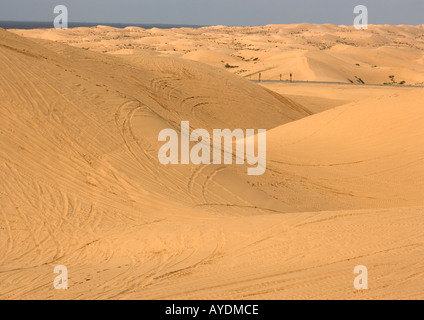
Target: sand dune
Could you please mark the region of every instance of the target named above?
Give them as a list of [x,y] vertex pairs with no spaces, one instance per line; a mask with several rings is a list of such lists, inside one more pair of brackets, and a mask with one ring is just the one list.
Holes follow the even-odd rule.
[[[324,299],[423,298],[423,177],[424,170],[422,89],[399,88],[331,87],[326,88],[261,86],[244,79],[244,73],[233,74],[218,61],[226,56],[241,60],[240,67],[252,73],[277,63],[279,55],[264,46],[268,38],[284,39],[289,46],[280,55],[315,79],[344,80],[351,69],[335,68],[322,79],[318,68],[328,70],[332,54],[339,50],[340,65],[356,62],[356,58],[341,58],[346,52],[335,44],[331,53],[301,52],[305,48],[290,48],[297,37],[327,32],[325,40],[334,42],[347,35],[364,42],[368,35],[351,31],[348,27],[298,25],[249,28],[212,27],[199,29],[151,30],[128,28],[121,30],[105,27],[62,30],[0,31],[0,299],[176,299],[262,299]],[[190,121],[191,128],[241,128],[268,129],[268,167],[265,175],[258,177],[246,176],[246,166],[226,165],[202,165],[162,166],[158,160],[158,133],[165,128],[178,129],[181,121]],[[372,35],[383,37],[380,47],[359,48],[388,56],[386,73],[397,69],[409,83],[419,82],[422,77],[422,27],[401,27],[378,26]],[[370,290],[357,292],[353,287],[353,268],[361,263],[370,269]],[[400,51],[407,57],[401,62],[381,48],[385,42],[404,37],[416,41]],[[61,292],[53,288],[53,267],[66,264],[69,271],[69,289]],[[260,57],[257,61],[245,61],[232,55],[235,50],[250,50],[246,57]],[[194,48],[211,43],[213,54]],[[237,44],[236,36],[246,34],[246,44]],[[280,69],[275,69],[264,75],[276,75]],[[388,76],[376,73],[376,81]],[[225,63],[236,63],[228,58]]]
[[[268,153],[270,168],[274,169],[276,174],[274,180],[278,185],[271,187],[276,196],[287,201],[290,196],[304,197],[305,210],[339,209],[339,205],[348,208],[391,207],[423,204],[422,192],[424,188],[422,177],[424,173],[424,166],[422,150],[424,143],[423,119],[424,113],[421,102],[424,97],[424,90],[417,89],[400,94],[369,99],[335,108],[315,115],[271,130],[268,134]],[[283,179],[295,181],[299,180],[300,186],[296,189],[293,183],[282,185],[277,182]]]
[[353,26],[315,25],[305,23],[296,25],[271,25],[259,27],[208,27],[196,29],[183,28],[166,30],[154,29],[144,29],[135,27],[119,29],[99,27],[95,28],[78,28],[67,30],[14,30],[19,34],[31,37],[60,41],[79,47],[110,54],[133,54],[135,49],[143,49],[162,56],[180,57],[185,59],[198,61],[228,70],[243,77],[258,79],[258,73],[262,73],[262,79],[280,80],[280,74],[285,81],[292,72],[295,80],[310,81],[329,81],[378,84],[391,83],[389,76],[393,75],[396,83],[423,84],[424,72],[423,56],[424,40],[424,26],[410,26],[370,25],[368,30],[356,30]]

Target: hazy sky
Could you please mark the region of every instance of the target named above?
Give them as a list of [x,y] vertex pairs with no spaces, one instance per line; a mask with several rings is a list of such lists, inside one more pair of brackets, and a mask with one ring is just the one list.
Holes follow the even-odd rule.
[[286,24],[306,22],[313,23],[328,23],[352,25],[354,20],[353,8],[361,3],[369,8],[369,24],[424,24],[424,0],[280,0],[0,0],[0,20],[21,21],[50,21],[54,19],[53,9],[56,5],[63,4],[67,6],[69,11],[69,22],[135,23],[140,24],[147,23],[215,25],[219,24],[228,25],[247,25]]

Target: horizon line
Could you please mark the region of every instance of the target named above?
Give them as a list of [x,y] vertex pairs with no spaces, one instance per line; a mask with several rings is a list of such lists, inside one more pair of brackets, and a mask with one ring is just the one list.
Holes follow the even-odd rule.
[[[276,25],[299,25],[303,24],[316,25],[349,26],[354,26],[352,25],[341,24],[327,23],[312,23],[308,22],[290,23],[287,24],[283,23],[271,23],[255,25],[226,25],[222,24],[208,25],[191,24],[177,23],[135,23],[113,22],[97,22],[69,21],[67,25],[84,24],[89,25],[93,27],[100,26],[108,26],[113,27],[113,25],[117,26],[116,25],[128,27],[149,26],[153,27],[156,26],[179,27],[197,28],[221,26],[226,27],[262,27]],[[53,21],[45,21],[5,20],[0,20],[0,29],[2,23],[21,24],[19,23],[40,24],[52,24],[53,29]],[[424,26],[424,23],[420,24],[390,24],[386,23],[384,24],[367,24],[370,26],[411,26],[415,27]],[[70,28],[75,28],[79,26],[73,27],[69,27]]]

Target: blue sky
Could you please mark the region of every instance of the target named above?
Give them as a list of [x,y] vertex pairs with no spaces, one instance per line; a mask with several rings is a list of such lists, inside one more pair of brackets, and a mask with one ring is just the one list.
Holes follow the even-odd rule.
[[157,0],[0,0],[0,20],[19,21],[50,21],[54,19],[53,9],[56,5],[63,4],[67,6],[69,11],[69,21],[74,22],[134,23],[141,24],[146,23],[181,24],[214,25],[220,24],[227,25],[249,25],[286,24],[306,22],[313,23],[328,23],[352,25],[354,20],[353,8],[360,4],[368,6],[370,24],[424,24],[424,0],[290,0]]

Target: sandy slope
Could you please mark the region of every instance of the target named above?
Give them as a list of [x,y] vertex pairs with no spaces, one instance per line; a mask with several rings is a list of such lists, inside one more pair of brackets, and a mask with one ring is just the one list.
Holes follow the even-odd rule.
[[[424,110],[421,102],[424,98],[424,89],[414,89],[404,93],[369,99],[335,108],[315,115],[274,129],[268,132],[268,162],[271,170],[275,169],[274,186],[270,185],[277,196],[288,201],[290,196],[304,199],[306,210],[334,209],[340,206],[348,208],[389,207],[393,206],[422,205],[423,201],[424,182],[422,178],[424,171],[422,148],[424,144]],[[295,189],[293,183],[279,184],[280,180],[295,181],[303,178],[301,184]]]
[[[339,102],[352,102],[335,108],[336,101],[324,112],[301,104],[223,70],[193,61],[151,55],[143,51],[130,55],[107,55],[71,47],[57,42],[24,38],[0,29],[0,298],[150,298],[223,298],[227,299],[272,298],[423,298],[423,223],[422,180],[423,170],[423,89],[410,89],[376,98],[377,92],[366,93],[367,101],[341,95]],[[177,129],[181,120],[189,120],[192,128],[268,128],[268,169],[264,177],[248,177],[244,166],[161,166],[157,159],[159,130],[172,127]],[[353,289],[353,268],[360,263],[370,269],[370,290],[361,293]],[[61,263],[69,268],[69,289],[61,293],[53,288],[53,267]],[[85,43],[91,45],[99,30],[107,30],[112,37],[117,30],[100,27],[86,35]],[[175,38],[185,38],[180,34],[198,32],[189,29],[175,32]],[[156,38],[143,37],[145,43],[158,43]],[[227,34],[227,29],[209,28]],[[158,36],[164,31],[150,30]],[[128,28],[127,33],[141,30]]]
[[300,104],[306,107],[313,113],[318,113],[339,106],[349,103],[356,102],[369,98],[395,94],[401,94],[409,91],[410,87],[398,86],[367,86],[359,85],[355,86],[338,84],[302,83],[261,82],[261,86],[283,95]]

